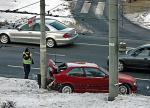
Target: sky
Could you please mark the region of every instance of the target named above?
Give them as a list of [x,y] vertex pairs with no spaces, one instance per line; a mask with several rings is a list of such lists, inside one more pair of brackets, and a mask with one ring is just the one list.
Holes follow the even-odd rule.
[[[48,91],[43,89],[39,89],[36,80],[22,79],[8,78],[0,77],[0,104],[1,108],[9,108],[9,106],[14,106],[11,108],[79,108],[131,108],[150,108],[150,96],[145,96],[137,94],[125,95],[120,95],[113,101],[107,101],[108,95],[110,94],[98,93],[81,93],[83,94],[77,93],[67,94],[59,93],[55,91]],[[4,10],[11,9],[9,10],[19,9],[30,4],[36,3],[32,7],[24,8],[19,11],[23,11],[34,12],[39,13],[39,6],[38,0],[1,0],[0,5],[0,10]],[[50,0],[46,0],[46,11],[50,10],[54,8],[51,12],[55,15],[59,14],[64,16],[71,15],[69,8],[64,11],[64,5],[59,5],[65,2],[62,0]],[[144,12],[142,13],[138,13],[125,15],[126,17],[134,22],[147,29],[150,29],[150,23],[149,25],[150,17],[150,12]],[[21,18],[28,17],[32,17],[29,15],[12,14],[0,13],[0,21],[8,20],[9,21],[13,21]],[[74,21],[74,19],[66,18],[59,18],[57,19],[65,22],[70,21]],[[148,22],[146,23],[143,22]]]

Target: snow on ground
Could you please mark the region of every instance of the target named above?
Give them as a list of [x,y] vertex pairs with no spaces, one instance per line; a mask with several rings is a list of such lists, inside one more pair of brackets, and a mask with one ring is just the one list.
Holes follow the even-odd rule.
[[[40,1],[38,0],[1,0],[0,5],[0,10],[5,10],[9,9],[12,10],[19,9],[19,11],[24,11],[36,13],[40,13]],[[54,0],[45,0],[46,6],[45,8],[46,12],[50,10],[50,14],[51,13],[54,15],[66,16],[71,15],[71,13],[69,9],[69,3],[63,0],[55,0],[55,3]],[[134,23],[140,25],[142,27],[147,28],[145,29],[150,29],[150,11],[145,11],[147,12],[143,12],[132,14],[126,14],[125,17],[130,20]],[[26,17],[29,18],[35,15],[23,14],[5,13],[0,13],[0,21],[4,21],[6,20],[10,22],[10,21],[14,22],[13,21]],[[72,22],[70,23],[76,23],[74,19],[73,18],[51,17],[68,24],[68,23]],[[31,4],[34,4],[31,6],[27,6]],[[104,9],[103,7],[102,9]],[[97,10],[99,10],[98,8]]]
[[139,25],[144,28],[149,29],[150,29],[150,11],[145,11],[147,12],[143,12],[131,14],[127,14],[124,16],[132,22],[138,25]]
[[81,93],[83,94],[77,93],[67,94],[59,93],[55,91],[48,91],[43,89],[39,89],[36,80],[22,79],[8,78],[0,77],[0,104],[1,108],[10,108],[10,107],[7,106],[14,106],[12,108],[150,108],[150,97],[148,96],[137,95],[135,94],[123,96],[124,95],[120,95],[113,101],[107,101],[108,96],[107,92],[106,94],[102,93]]
[[[18,11],[23,11],[21,12],[25,11],[33,13],[38,13],[39,15],[40,11],[40,1],[38,0],[1,0],[0,5],[0,10],[14,10],[18,9]],[[71,15],[71,13],[69,7],[69,3],[65,1],[61,0],[55,0],[55,3],[54,0],[45,0],[45,5],[46,3],[45,9],[46,13],[48,13],[47,11],[51,10],[50,11],[49,13],[55,15],[63,16],[67,16]],[[36,15],[24,14],[8,13],[1,12],[0,15],[0,21],[4,21],[7,20],[9,22],[13,22],[20,19],[27,18],[27,19],[32,17]],[[70,22],[75,23],[75,20],[73,18],[59,17],[48,17],[50,18],[54,18],[58,20],[66,23]],[[37,15],[37,17],[41,17],[39,16]]]

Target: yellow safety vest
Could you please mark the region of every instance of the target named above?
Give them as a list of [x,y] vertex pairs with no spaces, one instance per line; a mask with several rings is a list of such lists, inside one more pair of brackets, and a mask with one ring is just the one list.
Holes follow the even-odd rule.
[[[23,58],[23,64],[32,64],[32,61],[31,56],[30,58],[26,60]],[[28,54],[22,53],[26,55]]]

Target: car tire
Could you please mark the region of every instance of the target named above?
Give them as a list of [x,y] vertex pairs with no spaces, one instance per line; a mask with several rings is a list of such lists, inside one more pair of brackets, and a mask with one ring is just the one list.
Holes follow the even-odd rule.
[[9,39],[8,35],[4,34],[1,34],[0,37],[0,42],[4,44],[5,44],[9,43]]
[[62,85],[60,89],[60,92],[63,93],[72,93],[73,91],[73,87],[70,85]]
[[130,94],[131,93],[131,89],[128,85],[124,84],[123,84],[119,86],[118,91],[119,89],[119,94],[125,95],[126,94]]
[[56,46],[56,43],[54,39],[50,38],[48,38],[46,42],[47,47],[52,48]]
[[121,61],[119,61],[118,66],[118,70],[119,72],[124,70],[125,68],[124,63]]

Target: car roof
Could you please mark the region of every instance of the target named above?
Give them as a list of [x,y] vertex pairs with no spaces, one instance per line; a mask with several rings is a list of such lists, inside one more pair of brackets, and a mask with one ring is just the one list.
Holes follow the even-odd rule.
[[[46,18],[45,19],[45,23],[48,24],[53,22],[57,20],[56,19]],[[36,22],[39,23],[40,23],[40,18],[36,18]]]
[[132,49],[137,49],[141,48],[150,47],[150,44],[144,44],[139,46],[135,48]]
[[145,44],[140,47],[150,47],[150,44]]
[[66,63],[67,67],[92,67],[99,68],[99,66],[98,65],[94,63],[84,62],[69,62],[71,63]]

